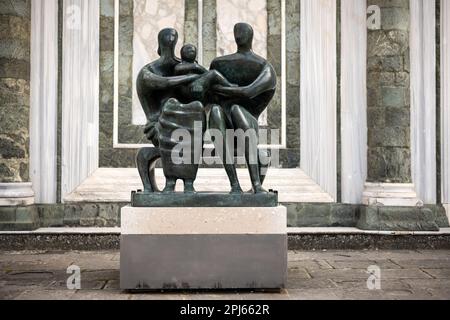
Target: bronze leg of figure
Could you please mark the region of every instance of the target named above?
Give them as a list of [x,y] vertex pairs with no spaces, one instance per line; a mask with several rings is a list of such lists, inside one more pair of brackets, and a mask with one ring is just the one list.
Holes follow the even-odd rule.
[[137,166],[144,188],[144,193],[160,192],[157,186],[155,176],[155,166],[157,161],[161,156],[158,148],[150,147],[140,149],[137,155],[136,162]]
[[187,193],[195,193],[194,182],[194,180],[192,179],[185,179],[184,182],[184,192]]
[[221,145],[214,141],[214,143],[216,146],[216,151],[223,162],[224,167],[229,178],[231,186],[231,193],[243,193],[237,175],[236,168],[234,162],[234,150],[230,150],[226,135],[227,126],[226,125],[226,116],[223,111],[221,107],[217,105],[213,105],[211,108],[209,123],[210,129],[220,130],[223,139],[222,143],[222,148],[220,148]]
[[166,176],[166,185],[163,191],[163,193],[168,193],[175,192],[175,190],[177,179],[173,178],[167,178]]
[[[240,129],[249,134],[246,138],[245,143],[245,156],[254,192],[257,193],[261,193],[268,192],[262,188],[260,165],[260,155],[258,149],[258,121],[244,108],[238,105],[234,105],[231,109],[231,116],[233,123],[235,129]],[[248,132],[248,130],[253,130],[253,132]]]
[[[260,181],[262,186],[264,182],[266,177],[266,174],[270,165],[270,155],[268,151],[259,149],[258,160],[260,172]],[[264,160],[264,164],[263,162],[262,160]]]

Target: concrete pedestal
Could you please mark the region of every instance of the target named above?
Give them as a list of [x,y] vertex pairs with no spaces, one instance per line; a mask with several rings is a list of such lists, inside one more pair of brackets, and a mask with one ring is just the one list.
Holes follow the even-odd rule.
[[144,289],[148,290],[171,289],[280,289],[285,287],[287,274],[287,214],[284,206],[265,208],[140,208],[123,207],[121,220],[122,228],[121,243],[120,280],[122,289]]

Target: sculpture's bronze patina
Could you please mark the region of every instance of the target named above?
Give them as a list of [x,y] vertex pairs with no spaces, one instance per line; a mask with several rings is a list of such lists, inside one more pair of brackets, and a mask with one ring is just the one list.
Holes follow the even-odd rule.
[[[237,129],[258,131],[258,118],[267,107],[275,93],[277,83],[276,78],[276,73],[272,65],[252,51],[253,35],[253,30],[251,26],[245,23],[238,23],[233,30],[238,49],[236,53],[231,55],[217,58],[211,64],[211,70],[217,70],[231,82],[236,83],[239,87],[231,87],[215,86],[215,100],[212,106],[209,123],[211,128],[220,130],[226,140],[226,129]],[[264,167],[262,158],[268,155],[256,148],[246,147],[245,154],[252,184],[254,193],[267,192],[261,187],[265,177]],[[234,151],[227,147],[229,143],[225,141],[223,150],[217,150],[222,159],[229,178],[233,192],[242,192],[237,176],[235,166],[226,161],[234,156]],[[249,161],[256,158],[258,161]]]
[[[201,124],[201,133],[206,129],[206,108],[209,112],[209,128],[220,132],[225,140],[222,144],[215,140],[216,152],[221,158],[230,181],[232,194],[242,194],[234,162],[235,150],[230,141],[226,141],[227,130],[251,130],[258,131],[258,118],[267,107],[276,92],[276,74],[273,67],[264,59],[252,52],[253,30],[249,24],[240,23],[235,26],[234,33],[238,49],[235,54],[218,58],[213,61],[208,71],[196,62],[196,48],[192,45],[185,45],[181,51],[182,61],[175,56],[174,49],[178,39],[178,35],[175,29],[163,29],[158,36],[160,58],[143,68],[137,79],[137,92],[148,120],[144,131],[148,139],[153,143],[154,147],[140,149],[137,158],[137,164],[144,186],[144,195],[159,192],[154,176],[155,162],[161,158],[167,182],[163,193],[174,192],[176,181],[181,178],[185,183],[185,192],[190,193],[194,192],[193,184],[198,170],[198,159],[194,158],[201,153],[193,149],[193,142],[188,149],[191,154],[192,164],[175,164],[169,155],[177,141],[172,141],[171,132],[180,128],[192,133],[194,122]],[[267,154],[256,147],[258,142],[250,139],[245,142],[245,155],[254,193],[266,193],[262,186],[268,164],[265,158]],[[194,145],[203,149],[203,141]]]

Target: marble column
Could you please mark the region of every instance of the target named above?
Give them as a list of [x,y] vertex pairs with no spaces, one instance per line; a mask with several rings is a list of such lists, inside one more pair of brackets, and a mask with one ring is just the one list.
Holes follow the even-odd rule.
[[29,147],[30,97],[30,32],[31,0],[18,0],[16,1],[1,1],[0,6],[0,130],[0,206],[28,205],[33,203],[34,195],[30,181],[29,166]]
[[61,181],[62,199],[74,190],[99,167],[99,162],[99,51],[100,6],[98,1],[86,0],[65,0],[63,5],[64,15],[63,13],[62,90],[62,134],[61,157],[62,164]]
[[337,41],[336,24],[337,5],[335,0],[318,1],[314,0],[302,0],[300,9],[301,15],[301,38],[300,42],[301,52],[300,104],[301,108],[300,120],[301,138],[301,169],[319,185],[335,202],[337,198],[337,84],[337,54],[336,45]]
[[30,153],[30,176],[35,192],[35,202],[41,204],[53,204],[57,202],[57,129],[58,107],[58,0],[42,0],[32,2],[31,53],[31,88],[30,92],[31,98]]
[[367,172],[367,128],[366,124],[367,106],[366,82],[367,58],[367,29],[366,0],[341,1],[341,99],[341,198],[343,203],[356,204],[361,204]]

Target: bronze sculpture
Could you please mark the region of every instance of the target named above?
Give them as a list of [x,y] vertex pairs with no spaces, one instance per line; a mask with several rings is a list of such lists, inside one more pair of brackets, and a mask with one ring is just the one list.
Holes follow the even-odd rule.
[[[185,192],[194,192],[193,186],[198,166],[184,167],[176,166],[172,161],[169,154],[176,141],[170,141],[170,129],[183,128],[191,133],[194,120],[203,124],[202,133],[206,129],[205,112],[210,109],[209,128],[219,131],[225,140],[221,143],[214,141],[217,153],[221,158],[230,181],[232,194],[242,194],[234,163],[235,149],[227,139],[226,130],[251,130],[258,131],[258,118],[267,107],[276,92],[276,73],[270,63],[252,51],[253,29],[249,24],[239,23],[233,28],[238,49],[235,54],[218,58],[213,61],[209,71],[196,62],[196,48],[191,45],[184,46],[181,53],[183,62],[175,56],[174,49],[178,39],[178,35],[175,29],[163,29],[158,36],[160,58],[144,67],[138,76],[137,91],[148,121],[144,131],[148,139],[153,143],[154,147],[140,149],[137,158],[137,164],[144,186],[144,193],[159,192],[154,176],[155,162],[163,156],[163,167],[167,182],[164,192],[173,192],[176,179],[185,180]],[[267,193],[262,186],[268,164],[261,160],[267,156],[266,152],[257,149],[257,140],[248,139],[245,145],[245,156],[255,194],[263,194]],[[173,116],[166,116],[175,110],[184,119],[177,123]],[[193,154],[197,152],[191,148],[189,152]]]

